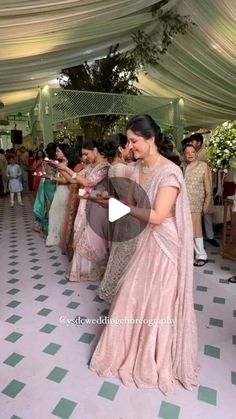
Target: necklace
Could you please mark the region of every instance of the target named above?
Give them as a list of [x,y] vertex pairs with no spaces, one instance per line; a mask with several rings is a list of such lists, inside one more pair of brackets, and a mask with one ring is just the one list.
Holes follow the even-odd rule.
[[160,160],[160,156],[159,156],[156,161],[152,166],[147,166],[142,163],[142,164],[141,168],[143,173],[146,174],[152,173],[156,168],[157,164],[157,162],[158,164]]

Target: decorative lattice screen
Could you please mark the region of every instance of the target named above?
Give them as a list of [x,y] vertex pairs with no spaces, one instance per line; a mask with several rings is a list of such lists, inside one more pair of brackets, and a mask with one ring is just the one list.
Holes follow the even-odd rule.
[[30,116],[31,135],[35,144],[43,140],[45,145],[54,140],[54,133],[63,122],[69,122],[65,125],[69,128],[80,118],[96,115],[124,115],[113,129],[121,131],[125,130],[126,120],[129,116],[139,113],[145,113],[150,114],[157,123],[165,130],[171,129],[179,144],[182,139],[183,134],[182,129],[183,106],[180,106],[180,100],[177,98],[166,98],[141,95],[137,96],[116,94],[97,92],[91,92],[72,90],[53,89],[45,86],[40,92],[31,111]]
[[156,97],[140,95],[140,96],[127,95],[71,90],[51,89],[51,95],[52,123],[56,124],[60,122],[67,121],[81,117],[95,115],[115,114],[118,115],[132,115],[138,113],[146,113],[151,115],[159,124],[165,128],[176,125],[174,120],[175,108],[177,105],[178,99]]

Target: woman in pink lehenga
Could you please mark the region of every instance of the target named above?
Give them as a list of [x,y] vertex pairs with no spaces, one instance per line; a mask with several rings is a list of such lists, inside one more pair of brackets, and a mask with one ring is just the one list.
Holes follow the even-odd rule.
[[[79,282],[88,280],[95,281],[101,279],[104,273],[108,257],[108,250],[107,231],[108,225],[107,214],[107,210],[95,202],[80,198],[80,202],[75,220],[74,227],[73,248],[74,252],[71,264],[65,277],[70,280]],[[83,157],[89,164],[84,170],[77,174],[63,165],[58,165],[59,169],[63,171],[63,176],[69,175],[81,186],[95,189],[101,193],[108,190],[108,177],[107,177],[109,165],[103,155],[103,145],[93,140],[86,140],[83,145],[82,152]],[[96,233],[90,226],[95,222],[96,224]],[[96,234],[100,228],[100,235]]]
[[132,196],[131,214],[138,219],[147,222],[147,226],[139,236],[136,249],[121,279],[110,310],[110,323],[106,325],[90,362],[90,369],[102,376],[119,376],[125,385],[135,384],[139,387],[151,387],[158,388],[165,394],[173,389],[177,379],[187,390],[197,383],[197,335],[196,320],[193,305],[192,286],[193,264],[192,224],[187,195],[181,169],[163,156],[172,157],[170,151],[173,147],[163,138],[158,127],[149,115],[139,115],[132,118],[128,124],[127,135],[136,159],[144,159],[135,169],[136,180],[147,194],[151,205],[151,211],[143,198],[143,194],[138,194],[133,189]]

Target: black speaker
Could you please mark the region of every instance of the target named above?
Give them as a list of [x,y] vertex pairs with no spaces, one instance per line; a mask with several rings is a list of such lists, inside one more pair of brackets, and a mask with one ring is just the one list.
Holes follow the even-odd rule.
[[22,132],[21,130],[11,130],[11,141],[13,145],[15,144],[19,145],[23,143],[23,139]]

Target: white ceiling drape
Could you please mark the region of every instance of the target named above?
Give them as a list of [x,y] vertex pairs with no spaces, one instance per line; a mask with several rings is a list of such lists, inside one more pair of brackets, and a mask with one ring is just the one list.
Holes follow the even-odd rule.
[[27,101],[37,95],[37,87],[47,84],[54,84],[61,69],[81,63],[86,59],[90,60],[106,54],[110,45],[119,42],[124,47],[129,47],[131,43],[130,34],[141,26],[149,23],[152,19],[151,14],[146,11],[147,6],[152,6],[157,0],[139,0],[135,1],[125,0],[56,0],[48,1],[44,0],[6,1],[2,0],[0,4],[0,98],[9,110],[20,110],[28,108]]
[[[153,23],[153,16],[148,10],[157,0],[53,0],[22,0],[21,2],[13,0],[0,0],[0,98],[5,104],[7,113],[28,111],[37,92],[38,87],[42,87],[46,84],[55,86],[60,69],[78,64],[84,61],[104,56],[107,52],[109,46],[118,42],[124,49],[133,47],[130,34],[139,28],[150,28]],[[165,9],[176,7],[179,13],[190,16],[197,26],[192,27],[188,34],[176,38],[166,54],[162,56],[158,68],[148,68],[148,75],[140,75],[140,86],[143,91],[149,94],[168,97],[181,96],[185,99],[185,125],[215,126],[219,121],[236,118],[235,94],[236,63],[236,0],[170,0]]]
[[236,119],[236,2],[232,0],[184,0],[179,7],[179,12],[183,14],[189,14],[197,26],[193,27],[186,35],[177,37],[161,60],[159,67],[148,69],[149,77],[140,77],[140,84],[145,92],[151,94],[162,94],[169,97],[173,95],[183,96],[185,100],[185,125],[213,126],[222,121],[229,119]]

